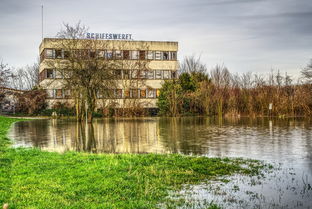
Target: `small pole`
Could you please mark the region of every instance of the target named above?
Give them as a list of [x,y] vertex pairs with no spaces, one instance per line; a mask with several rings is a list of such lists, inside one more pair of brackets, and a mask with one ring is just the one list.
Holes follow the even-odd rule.
[[41,27],[42,37],[42,41],[43,39],[43,4],[42,2],[41,9]]
[[271,103],[269,103],[269,115],[270,119],[272,115],[272,108],[273,104]]

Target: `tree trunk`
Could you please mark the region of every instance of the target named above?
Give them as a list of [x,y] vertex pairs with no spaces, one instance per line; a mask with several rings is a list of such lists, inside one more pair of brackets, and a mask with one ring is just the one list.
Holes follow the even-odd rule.
[[218,116],[221,118],[223,114],[223,109],[222,111],[223,106],[222,108],[223,104],[223,100],[224,99],[220,98],[218,104]]

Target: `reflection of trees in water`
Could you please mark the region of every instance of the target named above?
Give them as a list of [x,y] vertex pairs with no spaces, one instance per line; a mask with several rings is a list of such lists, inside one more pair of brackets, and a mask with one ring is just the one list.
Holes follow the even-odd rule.
[[199,135],[199,131],[205,126],[208,121],[209,124],[209,118],[199,117],[174,117],[170,118],[159,118],[159,128],[161,132],[161,138],[163,145],[169,152],[173,153],[177,153],[181,152],[185,154],[203,154],[203,141],[207,141],[207,138],[203,138]]
[[[250,152],[254,151],[258,153],[266,152],[274,148],[275,154],[276,156],[280,155],[280,158],[288,150],[295,152],[294,150],[299,148],[293,144],[297,141],[292,138],[297,134],[296,129],[304,122],[300,119],[279,119],[259,118],[228,118],[224,119],[203,117],[184,117],[182,118],[159,118],[159,125],[161,133],[161,140],[165,147],[171,152],[181,152],[187,154],[211,154],[219,156],[230,155],[236,152],[247,155]],[[299,131],[306,132],[306,128],[299,128]],[[311,150],[312,148],[307,148]]]
[[77,136],[72,139],[74,142],[75,146],[74,146],[76,151],[92,152],[95,153],[97,152],[97,142],[95,138],[94,132],[94,128],[92,123],[78,122],[76,124],[76,130]]
[[97,120],[92,124],[83,124],[75,121],[75,136],[73,137],[75,150],[79,151],[96,152],[119,153],[139,153],[152,152],[157,151],[157,146],[158,140],[157,135],[156,120],[146,120],[140,119],[136,120],[110,119],[106,119],[102,120]]
[[26,144],[24,143],[31,145],[35,147],[39,147],[46,146],[48,143],[50,139],[46,134],[49,132],[50,121],[48,120],[33,120],[31,121],[22,121],[15,123],[10,131],[9,135],[12,135],[17,144]]
[[264,153],[273,158],[284,158],[289,156],[284,153],[295,154],[299,152],[303,152],[310,162],[312,161],[311,148],[311,121],[303,121],[299,119],[271,119],[271,121],[267,118],[254,119],[250,118],[232,119],[223,119],[221,122],[218,118],[196,117],[184,117],[180,118],[157,118],[119,119],[107,119],[95,120],[93,124],[79,123],[75,121],[63,120],[43,120],[22,122],[15,125],[12,132],[19,137],[17,141],[25,139],[29,140],[33,146],[42,147],[49,150],[58,151],[72,150],[90,152],[124,153],[141,153],[152,152],[156,153],[169,152],[174,153],[181,152],[187,154],[200,154],[223,155],[240,154],[248,156],[260,156]]

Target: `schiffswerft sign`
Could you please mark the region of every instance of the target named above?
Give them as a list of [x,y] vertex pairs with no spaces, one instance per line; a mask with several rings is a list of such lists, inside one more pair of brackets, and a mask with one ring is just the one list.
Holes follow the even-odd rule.
[[131,40],[132,38],[132,34],[126,34],[118,33],[120,34],[116,33],[118,34],[112,33],[87,33],[86,36],[87,39],[97,39],[114,40]]

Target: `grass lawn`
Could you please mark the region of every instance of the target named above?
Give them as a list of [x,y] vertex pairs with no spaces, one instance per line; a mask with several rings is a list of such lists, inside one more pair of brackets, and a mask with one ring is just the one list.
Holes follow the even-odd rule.
[[[20,120],[0,116],[0,208],[5,203],[9,204],[10,208],[76,208],[157,208],[160,203],[168,208],[174,208],[178,205],[168,197],[168,192],[181,189],[184,184],[194,184],[232,174],[237,173],[249,175],[257,175],[265,165],[253,160],[209,158],[205,157],[187,156],[175,154],[164,155],[156,154],[93,154],[70,152],[62,154],[51,152],[43,152],[38,149],[10,148],[10,140],[5,136],[12,123]],[[209,208],[219,208],[212,204]]]

